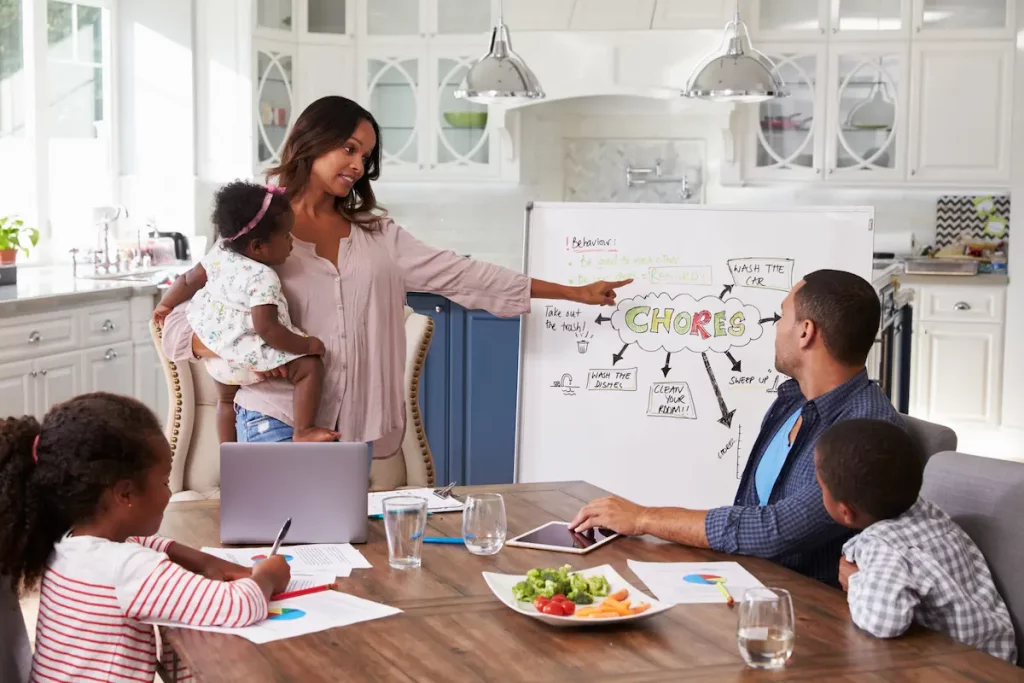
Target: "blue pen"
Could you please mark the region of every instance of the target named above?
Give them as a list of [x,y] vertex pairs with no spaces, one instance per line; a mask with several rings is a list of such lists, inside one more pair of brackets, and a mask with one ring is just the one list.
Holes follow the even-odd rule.
[[459,537],[423,537],[423,543],[446,544],[464,545],[464,539]]

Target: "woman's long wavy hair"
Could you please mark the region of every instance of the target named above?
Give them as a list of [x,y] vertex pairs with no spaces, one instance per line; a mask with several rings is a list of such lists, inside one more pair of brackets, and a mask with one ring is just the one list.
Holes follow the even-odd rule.
[[355,183],[347,196],[335,198],[336,209],[352,223],[365,228],[371,227],[386,211],[378,204],[370,183],[379,178],[381,162],[380,129],[372,114],[355,102],[340,96],[326,96],[310,104],[298,117],[284,145],[280,164],[268,170],[268,176],[277,178],[280,186],[287,188],[288,197],[299,196],[309,185],[314,161],[321,156],[341,147],[350,139],[360,122],[367,121],[371,124],[378,142],[368,156],[362,177]]

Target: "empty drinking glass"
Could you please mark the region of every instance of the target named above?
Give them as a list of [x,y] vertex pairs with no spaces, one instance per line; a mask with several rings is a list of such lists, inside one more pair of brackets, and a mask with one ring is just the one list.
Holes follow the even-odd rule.
[[466,547],[471,553],[479,555],[494,555],[502,549],[507,533],[507,527],[504,503],[501,494],[473,494],[466,497],[463,513],[463,536]]
[[793,652],[795,636],[795,624],[791,594],[784,589],[767,587],[747,589],[739,606],[737,642],[739,650],[749,667],[761,669],[780,669],[786,664]]
[[385,498],[382,502],[384,521],[389,553],[389,565],[397,569],[408,569],[419,568],[422,562],[421,558],[422,542],[426,524],[427,510],[427,502],[424,498],[412,496],[397,496]]

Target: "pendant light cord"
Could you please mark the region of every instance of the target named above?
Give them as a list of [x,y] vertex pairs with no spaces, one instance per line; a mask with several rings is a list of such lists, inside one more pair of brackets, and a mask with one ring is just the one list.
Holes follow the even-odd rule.
[[504,0],[499,0],[499,15],[498,22],[499,26],[504,25],[503,1]]

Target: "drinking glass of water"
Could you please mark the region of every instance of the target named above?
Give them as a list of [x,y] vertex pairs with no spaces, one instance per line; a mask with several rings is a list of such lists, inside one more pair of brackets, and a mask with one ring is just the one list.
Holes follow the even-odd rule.
[[396,496],[385,498],[382,502],[384,522],[389,553],[389,565],[396,569],[415,569],[421,566],[422,539],[425,531],[427,514],[427,502],[424,498],[412,496]]
[[783,589],[770,587],[749,589],[745,593],[739,607],[737,640],[739,650],[749,667],[761,669],[779,669],[785,666],[793,652],[795,636],[795,623],[791,594]]
[[463,513],[463,536],[466,547],[471,553],[479,555],[494,555],[500,551],[506,538],[507,528],[505,509],[502,496],[498,494],[473,494],[466,497]]

